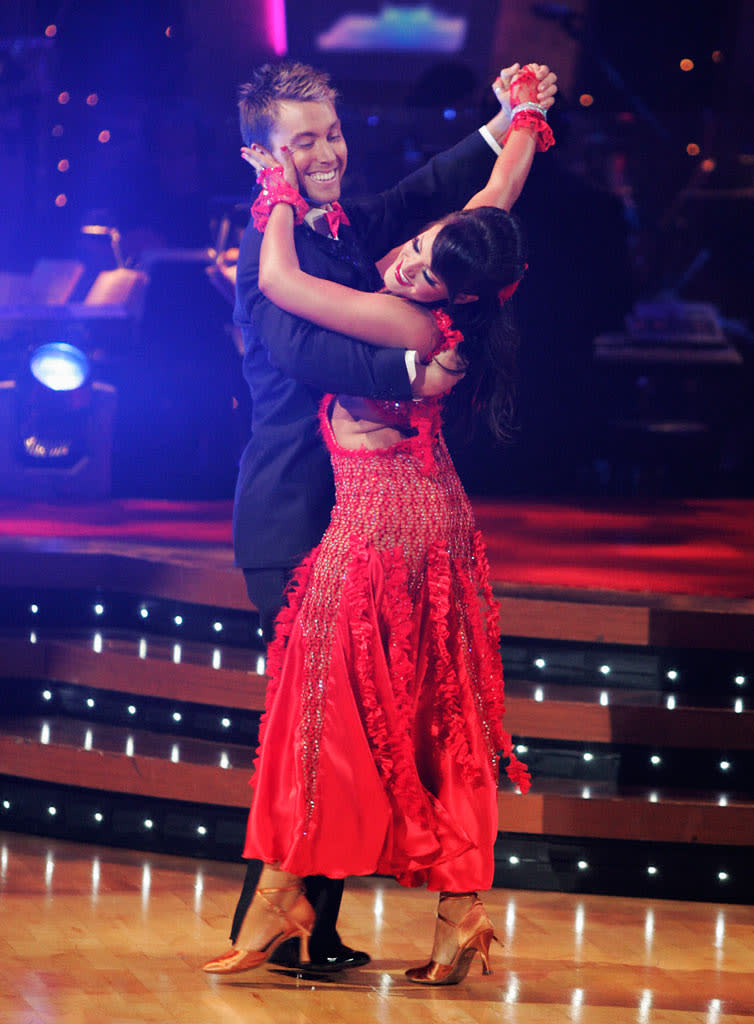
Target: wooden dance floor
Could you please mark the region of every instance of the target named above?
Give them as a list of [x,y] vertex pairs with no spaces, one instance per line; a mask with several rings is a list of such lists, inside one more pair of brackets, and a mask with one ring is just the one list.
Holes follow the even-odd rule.
[[371,965],[323,981],[262,968],[233,978],[217,979],[200,972],[202,960],[225,948],[229,917],[242,878],[240,866],[0,833],[0,888],[3,908],[0,929],[0,1019],[5,1024],[131,1024],[137,1022],[200,1024],[365,1024],[468,1024],[568,1022],[572,1024],[692,1024],[731,1024],[754,1020],[754,911],[751,907],[588,895],[493,890],[485,899],[502,945],[494,945],[493,974],[484,978],[476,961],[463,984],[445,988],[423,988],[404,981],[404,967],[421,962],[431,945],[433,898],[423,891],[404,890],[391,881],[372,878],[349,880],[340,917],[344,938],[373,955]]

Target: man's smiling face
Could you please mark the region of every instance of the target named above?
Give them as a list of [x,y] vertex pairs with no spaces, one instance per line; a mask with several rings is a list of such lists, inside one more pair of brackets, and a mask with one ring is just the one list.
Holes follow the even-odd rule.
[[270,141],[273,154],[280,158],[280,146],[288,146],[298,175],[300,191],[315,205],[320,206],[334,202],[340,198],[341,184],[347,163],[347,147],[334,106],[329,102],[308,101],[304,102],[285,100],[278,103],[275,123],[270,133]]

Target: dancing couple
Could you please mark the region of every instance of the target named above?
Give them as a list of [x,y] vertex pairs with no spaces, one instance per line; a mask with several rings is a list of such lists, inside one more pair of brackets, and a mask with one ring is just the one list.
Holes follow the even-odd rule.
[[[460,982],[478,951],[487,972],[493,927],[476,893],[492,885],[500,751],[510,780],[525,792],[530,780],[502,724],[504,706],[498,623],[484,546],[441,434],[441,415],[471,410],[503,438],[510,429],[516,339],[505,306],[527,268],[520,228],[508,212],[522,189],[536,150],[553,142],[545,117],[555,91],[555,78],[544,65],[511,66],[494,83],[502,110],[487,126],[377,198],[339,204],[347,153],[327,76],[301,64],[266,65],[242,91],[240,106],[245,158],[259,171],[260,188],[238,257],[236,318],[245,334],[244,372],[252,392],[252,438],[242,458],[233,519],[236,556],[269,639],[267,708],[262,719],[244,856],[252,859],[231,932],[234,947],[203,966],[208,973],[229,974],[252,969],[267,961],[330,971],[363,964],[369,957],[342,944],[335,927],[344,877],[377,873],[440,893],[430,962],[406,973],[412,982],[437,985]],[[381,256],[382,282],[374,269]]]

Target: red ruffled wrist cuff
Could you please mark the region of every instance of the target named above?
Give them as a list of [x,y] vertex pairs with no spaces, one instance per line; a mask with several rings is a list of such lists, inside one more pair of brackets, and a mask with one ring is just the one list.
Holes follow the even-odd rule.
[[532,129],[537,133],[536,146],[538,152],[542,152],[554,145],[555,141],[553,133],[544,117],[535,111],[529,110],[523,110],[515,114],[511,124],[503,140],[503,146],[511,133],[516,130],[527,129]]

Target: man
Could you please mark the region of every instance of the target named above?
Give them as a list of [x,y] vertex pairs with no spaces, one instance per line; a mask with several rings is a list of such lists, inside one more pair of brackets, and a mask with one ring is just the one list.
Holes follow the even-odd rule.
[[[241,242],[237,271],[237,298],[234,319],[242,328],[245,348],[244,373],[252,393],[252,437],[241,458],[234,508],[234,543],[236,563],[243,569],[250,599],[258,610],[265,640],[270,640],[273,620],[281,606],[283,591],[294,567],[318,543],[327,526],[335,495],[329,457],[318,435],[318,407],[322,394],[329,391],[384,399],[407,399],[424,393],[423,368],[412,352],[377,348],[315,326],[277,308],[260,293],[258,279],[262,235],[250,223]],[[379,196],[345,204],[346,220],[341,220],[338,202],[347,162],[347,148],[335,107],[336,95],[326,74],[296,62],[262,66],[242,89],[239,110],[244,144],[260,143],[279,158],[282,146],[289,149],[299,177],[299,189],[313,207],[294,235],[300,264],[307,273],[368,292],[382,286],[374,262],[430,221],[458,208],[486,182],[510,118],[503,109],[489,124]],[[308,948],[314,969],[337,970],[368,963],[369,957],[342,944],[335,927],[343,888],[342,880],[307,878],[306,895],[318,915]],[[251,862],[234,918],[230,941],[237,942],[259,873],[259,865]],[[539,69],[541,102],[551,105],[556,78],[544,67]],[[299,952],[288,943],[278,949],[272,960],[297,967]],[[502,98],[510,78],[519,68],[515,64],[496,82]]]

